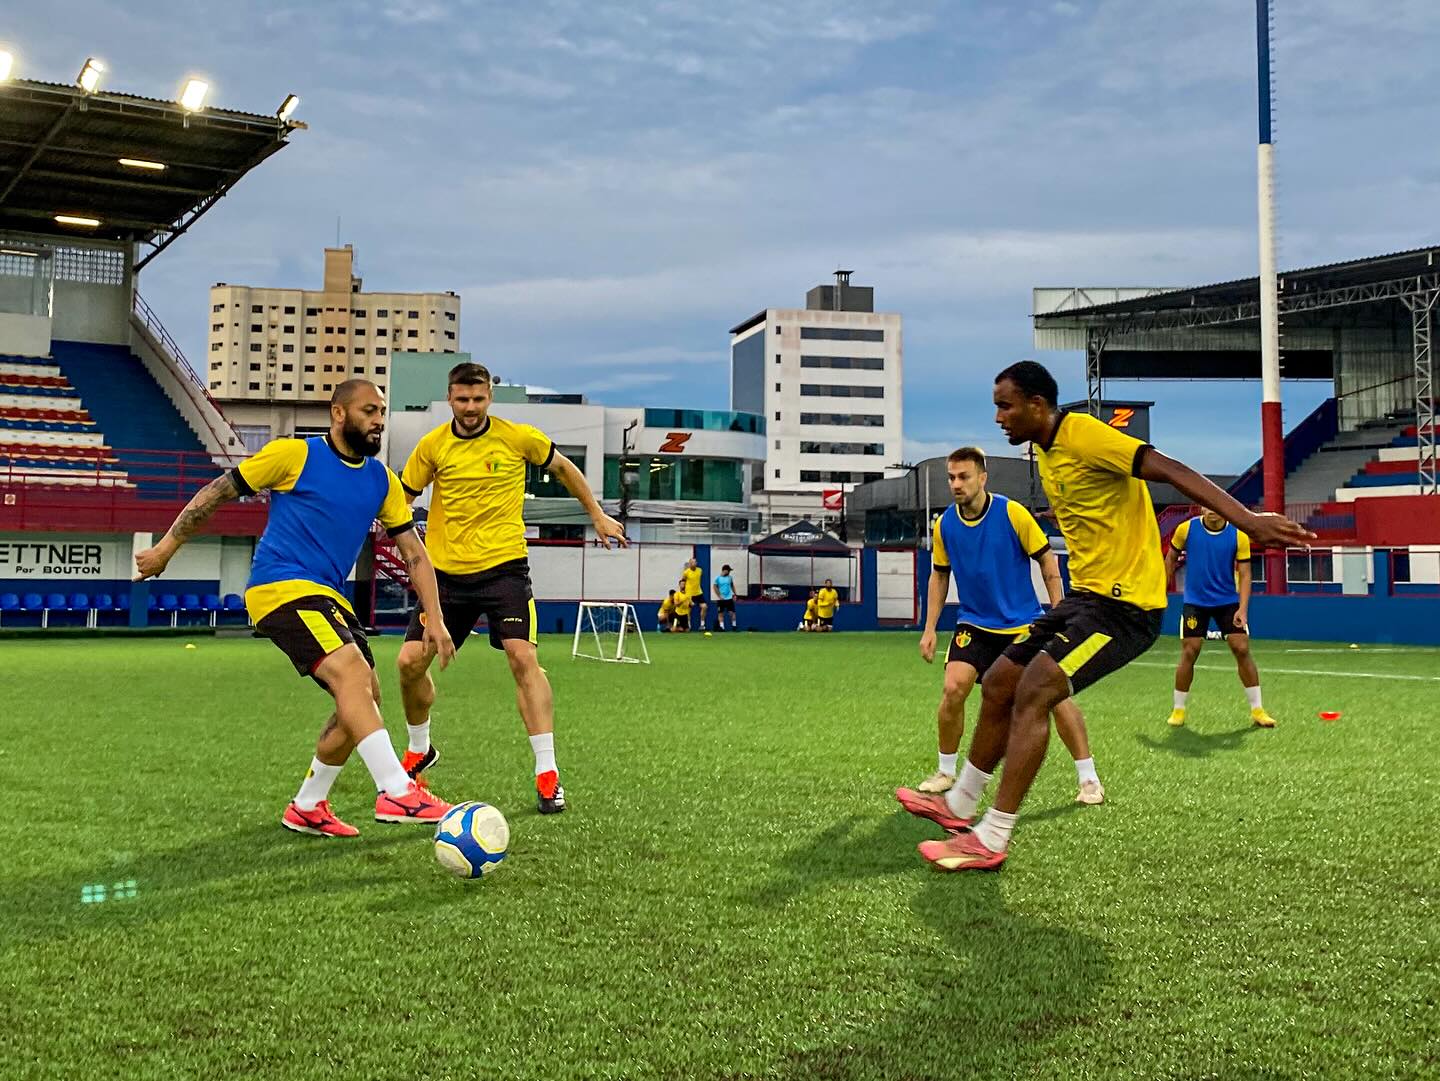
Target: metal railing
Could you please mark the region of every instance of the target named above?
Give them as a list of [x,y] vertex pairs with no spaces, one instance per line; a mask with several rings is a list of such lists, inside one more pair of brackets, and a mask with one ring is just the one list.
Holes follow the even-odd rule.
[[[167,352],[178,377],[178,381],[197,410],[224,457],[233,463],[246,457],[243,440],[226,419],[218,403],[210,393],[206,383],[189,361],[154,311],[136,290],[134,294],[134,315],[163,352]],[[220,418],[226,430],[223,434],[215,429],[206,406]]]

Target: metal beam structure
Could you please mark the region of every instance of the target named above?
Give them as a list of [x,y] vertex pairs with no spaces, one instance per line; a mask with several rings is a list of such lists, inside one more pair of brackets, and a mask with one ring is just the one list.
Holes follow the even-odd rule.
[[0,193],[0,206],[4,205],[6,201],[30,171],[38,159],[51,145],[70,119],[77,111],[80,105],[79,99],[71,101],[45,132],[33,145],[29,154],[21,165],[17,168],[13,177]]
[[1440,288],[1432,288],[1406,298],[1405,302],[1412,315],[1412,346],[1414,369],[1414,389],[1416,405],[1417,462],[1421,494],[1434,495],[1440,492],[1437,483],[1433,347],[1434,311],[1440,296]]
[[1103,398],[1103,373],[1102,364],[1105,347],[1109,334],[1109,328],[1087,328],[1086,341],[1086,369],[1087,411],[1094,417],[1099,417]]

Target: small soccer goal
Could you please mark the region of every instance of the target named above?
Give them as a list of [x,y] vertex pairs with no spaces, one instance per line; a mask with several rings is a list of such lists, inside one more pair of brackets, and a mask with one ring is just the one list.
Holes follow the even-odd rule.
[[572,657],[624,663],[650,663],[644,638],[634,606],[628,603],[608,602],[580,602],[577,611],[577,624],[572,649]]

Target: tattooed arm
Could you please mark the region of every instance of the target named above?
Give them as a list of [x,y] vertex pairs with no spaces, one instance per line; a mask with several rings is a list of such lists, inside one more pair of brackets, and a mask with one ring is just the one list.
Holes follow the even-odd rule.
[[240,494],[231,475],[227,472],[206,485],[189,502],[176,519],[166,534],[154,545],[136,555],[136,581],[160,575],[180,546],[190,539],[221,505],[237,498]]

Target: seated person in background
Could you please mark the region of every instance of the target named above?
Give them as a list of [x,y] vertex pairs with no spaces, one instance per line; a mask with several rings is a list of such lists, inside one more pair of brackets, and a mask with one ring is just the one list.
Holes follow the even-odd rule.
[[692,596],[685,592],[683,578],[680,584],[680,588],[672,592],[673,614],[669,628],[671,632],[688,632],[690,628],[690,614],[693,602]]
[[816,589],[810,589],[804,614],[797,630],[802,631],[812,631],[818,629],[819,621],[817,612],[818,606],[818,595]]
[[660,605],[657,614],[657,631],[664,632],[669,630],[673,618],[674,608],[675,590],[669,590]]

